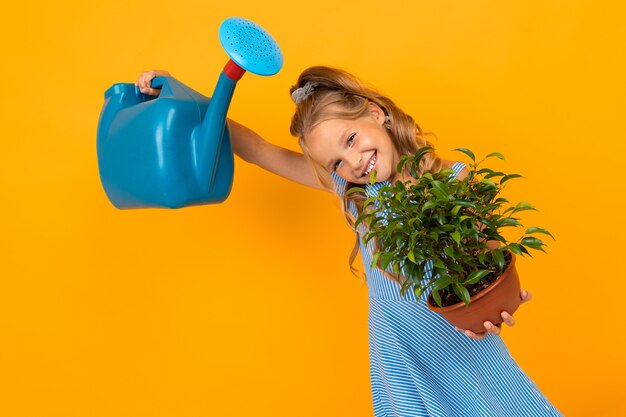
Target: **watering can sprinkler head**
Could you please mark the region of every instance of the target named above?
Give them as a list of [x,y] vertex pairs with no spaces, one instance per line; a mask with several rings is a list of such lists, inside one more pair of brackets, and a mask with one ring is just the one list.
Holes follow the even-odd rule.
[[219,28],[219,40],[230,59],[223,71],[231,80],[238,81],[246,71],[259,75],[266,76],[274,75],[282,69],[283,61],[282,52],[273,38],[262,28],[254,22],[239,17],[233,17],[224,21]]
[[98,124],[97,149],[101,182],[111,202],[119,209],[153,207],[178,208],[187,206],[223,202],[230,193],[234,172],[234,158],[226,116],[236,84],[246,71],[265,76],[276,74],[283,66],[283,56],[276,42],[264,29],[249,20],[233,17],[223,22],[219,30],[220,42],[230,58],[220,75],[212,97],[208,98],[169,76],[153,78],[152,88],[162,87],[158,97],[144,95],[131,83],[116,83],[105,92],[105,101]]
[[216,147],[216,141],[212,139],[217,133],[221,138],[223,130],[227,130],[226,115],[236,84],[246,71],[265,76],[276,74],[282,67],[283,63],[282,52],[272,37],[262,28],[254,22],[241,18],[233,17],[224,21],[220,27],[219,32],[220,42],[230,58],[218,80],[207,114],[195,138],[194,146],[197,150],[196,169],[198,179],[201,184],[207,184],[210,190],[215,182],[217,171],[217,160],[221,144]]

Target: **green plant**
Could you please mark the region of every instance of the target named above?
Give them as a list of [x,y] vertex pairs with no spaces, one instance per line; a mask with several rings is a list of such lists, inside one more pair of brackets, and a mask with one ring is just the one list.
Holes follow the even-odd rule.
[[[544,251],[545,242],[533,235],[542,234],[552,236],[549,231],[538,227],[529,227],[517,241],[509,241],[502,234],[503,228],[519,228],[523,227],[516,215],[523,211],[536,209],[528,203],[521,202],[514,205],[499,194],[510,180],[521,177],[517,174],[507,174],[481,166],[486,159],[494,157],[504,159],[501,153],[493,152],[477,163],[473,152],[464,148],[455,149],[470,157],[469,175],[462,179],[455,178],[452,169],[447,168],[433,173],[416,174],[421,158],[432,149],[424,146],[415,155],[402,157],[397,167],[399,173],[409,164],[412,180],[383,185],[377,196],[366,198],[354,228],[363,222],[369,227],[363,238],[365,244],[375,238],[375,249],[371,267],[389,268],[404,277],[401,289],[402,295],[411,287],[418,297],[426,291],[430,291],[432,299],[440,306],[462,301],[469,305],[471,295],[486,287],[500,275],[510,260],[510,252],[519,255],[530,255],[528,249]],[[354,187],[348,193],[364,192],[364,188]],[[488,246],[489,241],[500,242],[498,248]],[[374,171],[370,177],[370,183],[374,183],[377,175]]]

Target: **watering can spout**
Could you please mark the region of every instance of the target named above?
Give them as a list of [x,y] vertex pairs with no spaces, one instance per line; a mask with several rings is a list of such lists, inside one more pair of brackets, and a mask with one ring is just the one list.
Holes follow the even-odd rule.
[[[272,75],[279,71],[283,63],[283,58],[279,47],[270,35],[258,25],[245,19],[237,18],[230,18],[223,22],[219,30],[220,41],[230,59],[220,76],[203,122],[197,133],[192,139],[192,145],[196,150],[195,168],[200,186],[211,189],[214,185],[217,169],[216,161],[224,144],[224,140],[229,141],[230,135],[224,135],[224,131],[228,129],[226,116],[236,84],[246,71],[265,76]],[[228,142],[226,146],[232,146]]]
[[230,143],[223,144],[226,141],[230,142],[230,135],[225,135],[224,132],[228,128],[227,123],[227,112],[236,86],[237,80],[230,79],[225,70],[220,76],[205,116],[202,123],[197,130],[192,135],[192,148],[195,149],[195,156],[194,167],[198,181],[199,187],[207,187],[209,191],[213,188],[218,165],[217,160],[220,154],[222,146],[231,146]]

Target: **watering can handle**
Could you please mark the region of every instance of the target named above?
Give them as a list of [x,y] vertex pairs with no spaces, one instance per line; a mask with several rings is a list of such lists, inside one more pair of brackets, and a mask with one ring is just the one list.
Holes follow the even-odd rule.
[[157,76],[151,80],[151,88],[162,88],[163,85],[165,80],[165,77],[161,76]]
[[159,92],[159,97],[169,97],[174,95],[174,91],[173,88],[177,88],[175,83],[174,85],[169,82],[168,81],[169,76],[159,76],[152,79],[150,87],[154,89],[161,89],[160,94]]

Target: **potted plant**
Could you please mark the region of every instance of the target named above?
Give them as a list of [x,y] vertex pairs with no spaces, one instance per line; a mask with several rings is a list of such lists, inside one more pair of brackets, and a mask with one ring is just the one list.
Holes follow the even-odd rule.
[[[503,228],[523,228],[517,213],[536,209],[527,202],[512,204],[500,193],[511,180],[522,176],[518,174],[507,174],[481,166],[486,159],[494,157],[504,159],[501,153],[493,152],[477,163],[473,152],[464,148],[455,149],[470,157],[469,174],[463,179],[456,178],[451,168],[418,174],[419,161],[432,148],[423,146],[415,155],[402,157],[397,167],[399,173],[405,168],[411,173],[411,180],[382,185],[378,195],[364,200],[362,213],[357,217],[355,228],[363,222],[369,227],[363,237],[365,244],[374,238],[372,266],[393,273],[400,283],[402,295],[410,289],[419,297],[428,291],[428,308],[441,314],[454,325],[478,333],[484,333],[483,323],[488,320],[497,325],[502,322],[501,312],[506,311],[513,315],[520,303],[520,285],[515,265],[516,255],[530,255],[529,249],[544,251],[545,244],[536,234],[552,235],[545,229],[530,226],[516,241],[509,241],[503,234]],[[354,187],[348,193],[365,192],[362,188]],[[375,170],[370,177],[370,183],[375,183],[376,175]]]

